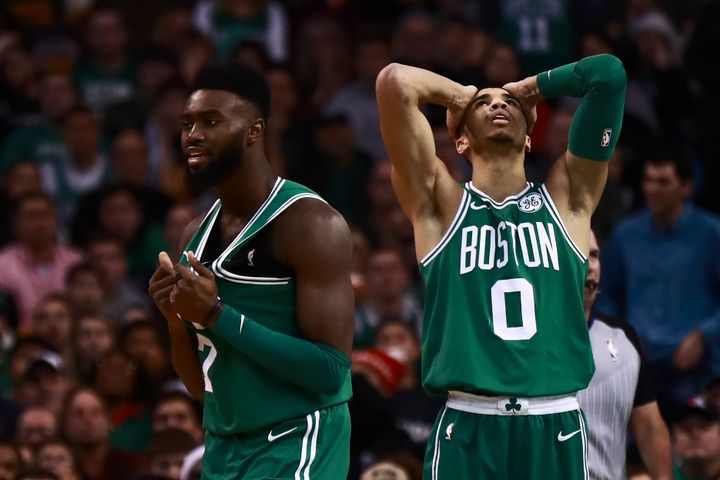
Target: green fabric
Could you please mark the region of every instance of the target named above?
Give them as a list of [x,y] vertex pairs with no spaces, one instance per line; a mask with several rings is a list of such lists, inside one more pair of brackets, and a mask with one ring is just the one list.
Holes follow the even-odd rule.
[[109,434],[109,438],[112,445],[119,449],[144,455],[146,454],[152,435],[152,422],[150,410],[145,409],[137,416],[124,420],[118,425],[112,428]]
[[342,388],[349,378],[350,359],[330,346],[274,331],[235,311],[232,307],[225,305],[213,331],[242,352],[281,378],[305,388],[327,395],[332,395]]
[[579,157],[600,161],[605,161],[611,158],[621,131],[627,82],[626,75],[621,61],[612,55],[602,54],[584,58],[577,62],[569,64],[538,74],[537,80],[541,95],[546,98],[561,96],[583,97],[583,101],[575,113],[570,127],[568,148],[571,153]]
[[128,250],[128,260],[129,274],[132,276],[138,276],[147,273],[148,269],[148,265],[156,265],[158,252],[166,250],[167,243],[164,238],[162,227],[156,224],[152,224],[147,227],[140,240]]
[[528,185],[525,190],[498,203],[468,183],[457,215],[444,239],[420,262],[420,271],[426,286],[421,358],[423,385],[432,394],[443,395],[452,390],[484,395],[508,395],[531,397],[569,394],[586,388],[595,370],[583,305],[583,295],[587,266],[586,258],[570,240],[544,185]]
[[[545,415],[481,415],[446,408],[440,412],[430,436],[426,451],[423,478],[435,480],[545,480],[552,479],[575,480],[587,479],[586,466],[586,434],[583,415],[579,410]],[[579,430],[581,431],[562,442],[558,441],[558,434],[566,436]]]
[[349,445],[351,426],[347,403],[323,409],[242,435],[220,436],[208,432],[205,436],[205,453],[202,460],[202,478],[217,480],[255,480],[308,478],[316,480],[338,480],[347,478],[349,466]]
[[256,41],[263,44],[268,24],[267,16],[263,14],[247,18],[239,18],[233,15],[222,12],[218,12],[213,17],[213,28],[218,58],[229,59],[237,45],[247,40]]
[[74,81],[83,104],[89,108],[95,113],[102,116],[107,107],[116,104],[133,99],[136,92],[135,81],[135,68],[130,62],[115,71],[106,71],[89,62],[80,62],[73,72]]
[[6,175],[18,162],[27,161],[42,164],[50,159],[65,155],[65,150],[60,130],[52,124],[46,124],[16,129],[4,140],[0,154],[0,175]]
[[[203,427],[209,432],[216,435],[241,434],[304,415],[310,412],[347,401],[352,394],[349,372],[345,377],[341,388],[330,395],[300,386],[297,381],[306,381],[313,386],[318,380],[314,378],[325,373],[310,370],[303,373],[306,380],[296,378],[292,382],[272,369],[276,360],[268,359],[269,366],[264,365],[266,355],[254,358],[240,350],[220,334],[197,324],[190,324],[198,343],[198,354],[205,378]],[[220,330],[229,329],[226,335],[231,337],[240,330],[239,315],[230,312],[240,312],[276,335],[300,337],[296,305],[296,281],[295,277],[275,278],[234,274],[226,269],[232,261],[243,261],[247,252],[243,253],[246,243],[294,201],[301,198],[320,198],[304,186],[279,178],[269,196],[241,233],[217,258],[205,253],[204,249],[213,226],[220,216],[221,206],[219,201],[213,206],[184,250],[194,252],[202,263],[210,262],[218,288],[218,294],[228,309],[220,322]],[[334,358],[328,350],[319,355],[327,355],[328,367],[335,361],[340,372],[340,359]],[[319,351],[323,349],[304,340],[296,339]],[[273,352],[278,353],[277,347],[273,347]],[[187,263],[184,255],[181,262]],[[284,352],[279,352],[286,359]]]

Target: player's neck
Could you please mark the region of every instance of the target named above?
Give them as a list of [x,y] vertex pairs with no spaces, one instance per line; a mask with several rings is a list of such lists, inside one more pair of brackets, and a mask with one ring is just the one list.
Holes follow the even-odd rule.
[[527,183],[524,167],[524,152],[510,154],[503,152],[494,152],[490,151],[473,157],[472,163],[473,167],[472,180],[473,185],[496,201],[501,201],[509,196],[517,194],[525,188]]
[[236,171],[224,181],[218,185],[218,195],[222,203],[225,212],[237,217],[248,219],[256,212],[268,196],[275,183],[277,176],[272,170],[264,155],[253,155],[247,152],[246,157]]

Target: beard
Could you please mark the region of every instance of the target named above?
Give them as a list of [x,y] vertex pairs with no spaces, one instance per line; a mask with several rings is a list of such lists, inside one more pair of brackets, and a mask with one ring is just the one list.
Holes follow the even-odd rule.
[[507,145],[516,143],[516,140],[512,133],[505,130],[497,130],[491,134],[488,138],[495,143]]
[[238,144],[232,144],[218,154],[216,158],[209,161],[208,164],[204,170],[193,171],[186,164],[185,175],[185,179],[190,190],[195,193],[200,193],[216,185],[231,175],[241,164],[244,151],[243,145],[238,142]]

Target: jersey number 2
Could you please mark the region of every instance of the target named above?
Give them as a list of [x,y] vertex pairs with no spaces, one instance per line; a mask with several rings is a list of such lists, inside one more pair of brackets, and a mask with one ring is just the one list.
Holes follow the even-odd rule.
[[211,341],[206,337],[196,333],[198,340],[198,350],[203,352],[206,346],[209,350],[208,354],[202,364],[202,368],[204,379],[205,391],[213,392],[213,388],[209,376],[209,370],[214,361],[217,356],[217,350]]
[[[533,337],[537,331],[535,312],[534,294],[532,285],[524,278],[497,280],[491,289],[491,299],[493,326],[493,332],[498,336],[504,340],[527,340]],[[508,326],[508,321],[506,307],[506,293],[520,293],[521,325],[512,327]]]

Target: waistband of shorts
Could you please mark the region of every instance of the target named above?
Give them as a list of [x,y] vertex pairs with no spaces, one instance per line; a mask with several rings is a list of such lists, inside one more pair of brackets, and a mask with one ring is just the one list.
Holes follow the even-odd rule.
[[482,396],[456,391],[450,391],[446,404],[448,408],[476,414],[493,415],[543,415],[578,410],[579,405],[575,395],[567,395],[523,398],[519,397]]

